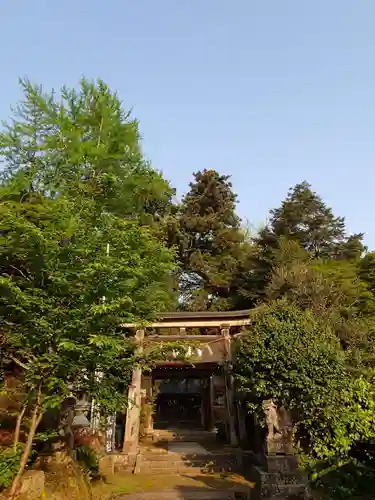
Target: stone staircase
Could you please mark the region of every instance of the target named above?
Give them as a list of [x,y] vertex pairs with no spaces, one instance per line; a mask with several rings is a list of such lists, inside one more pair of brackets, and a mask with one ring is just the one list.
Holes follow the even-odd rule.
[[[157,431],[151,436],[140,444],[138,452],[132,455],[116,454],[105,456],[107,470],[102,470],[105,474],[137,474],[141,477],[158,476],[154,482],[160,484],[160,477],[190,478],[207,486],[200,488],[182,486],[170,491],[138,494],[134,496],[122,496],[115,499],[164,500],[224,500],[247,499],[264,499],[274,500],[299,499],[304,500],[310,498],[307,476],[299,471],[297,457],[276,455],[267,457],[266,466],[259,464],[252,455],[218,442],[215,433],[193,429],[180,431],[170,429]],[[229,478],[228,487],[217,483],[218,479]],[[241,474],[246,471],[247,480]],[[238,482],[234,477],[243,478]]]
[[167,430],[154,430],[151,441],[146,439],[141,445],[134,469],[134,473],[161,474],[169,473],[178,474],[187,474],[233,472],[238,471],[241,465],[240,450],[219,443],[215,432],[197,429],[167,429]]
[[[136,455],[115,454],[106,457],[107,473],[114,474],[138,474],[140,478],[145,477],[155,476],[155,484],[160,484],[160,477],[166,476],[175,477],[180,484],[173,490],[140,493],[135,495],[121,495],[115,499],[143,500],[232,500],[249,498],[250,485],[232,480],[232,473],[241,472],[242,460],[241,451],[222,444],[218,442],[214,433],[191,429],[193,430],[164,430],[155,432],[153,439],[143,440]],[[196,487],[184,483],[187,477]]]
[[191,475],[239,472],[241,468],[241,458],[236,452],[226,451],[222,451],[210,452],[210,454],[188,453],[169,453],[164,450],[156,451],[142,450],[138,454],[134,455],[113,454],[105,457],[101,460],[101,470],[104,475],[109,474],[145,474],[149,475],[166,474],[187,474]]
[[192,475],[197,474],[211,474],[227,472],[238,472],[241,467],[239,454],[235,450],[211,451],[208,453],[191,453],[187,450],[176,451],[144,449],[137,455],[133,472],[140,474],[188,474]]

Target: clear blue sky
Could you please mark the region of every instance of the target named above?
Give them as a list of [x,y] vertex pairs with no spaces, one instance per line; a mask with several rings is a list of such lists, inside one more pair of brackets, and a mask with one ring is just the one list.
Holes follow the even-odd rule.
[[269,209],[278,206],[290,186],[307,179],[338,214],[346,217],[349,231],[366,231],[366,243],[375,250],[375,63],[375,0],[64,0],[0,0],[0,45],[1,49],[0,118],[8,118],[10,105],[20,98],[17,77],[25,75],[47,87],[59,88],[62,84],[75,85],[82,74],[90,78],[101,77],[119,93],[126,107],[133,107],[135,116],[140,120],[145,152],[155,167],[162,170],[181,194],[185,191],[193,171],[208,167],[231,175],[240,200],[239,213],[257,226],[264,221]]

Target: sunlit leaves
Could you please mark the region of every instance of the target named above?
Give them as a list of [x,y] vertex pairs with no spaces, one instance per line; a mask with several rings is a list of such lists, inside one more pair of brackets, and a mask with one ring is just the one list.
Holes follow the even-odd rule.
[[234,370],[241,387],[252,401],[252,411],[259,410],[262,399],[272,398],[279,404],[291,410],[294,419],[296,440],[304,443],[304,451],[308,451],[318,457],[324,457],[348,454],[353,444],[358,440],[366,440],[375,436],[375,395],[373,387],[373,380],[363,377],[358,377],[347,371],[348,356],[342,349],[335,334],[326,323],[320,321],[308,310],[304,311],[284,300],[274,302],[254,313],[253,320],[248,332],[239,338],[236,351]]

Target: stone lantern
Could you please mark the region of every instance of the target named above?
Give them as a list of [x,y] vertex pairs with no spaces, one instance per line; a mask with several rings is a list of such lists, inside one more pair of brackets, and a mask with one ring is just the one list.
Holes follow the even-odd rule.
[[73,429],[85,429],[90,427],[90,423],[86,416],[86,415],[90,409],[90,405],[87,402],[83,401],[78,401],[74,409],[75,415],[73,419],[72,426]]

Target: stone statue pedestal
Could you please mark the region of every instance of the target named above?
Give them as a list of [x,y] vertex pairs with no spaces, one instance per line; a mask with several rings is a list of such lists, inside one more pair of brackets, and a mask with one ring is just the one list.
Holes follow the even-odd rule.
[[253,469],[253,476],[256,484],[253,498],[258,499],[293,499],[293,500],[310,498],[310,492],[307,475],[299,470],[298,458],[293,447],[292,432],[292,422],[289,413],[283,409],[278,409],[270,399],[264,405],[267,429],[267,434],[264,449],[265,454],[263,467],[255,466]]

